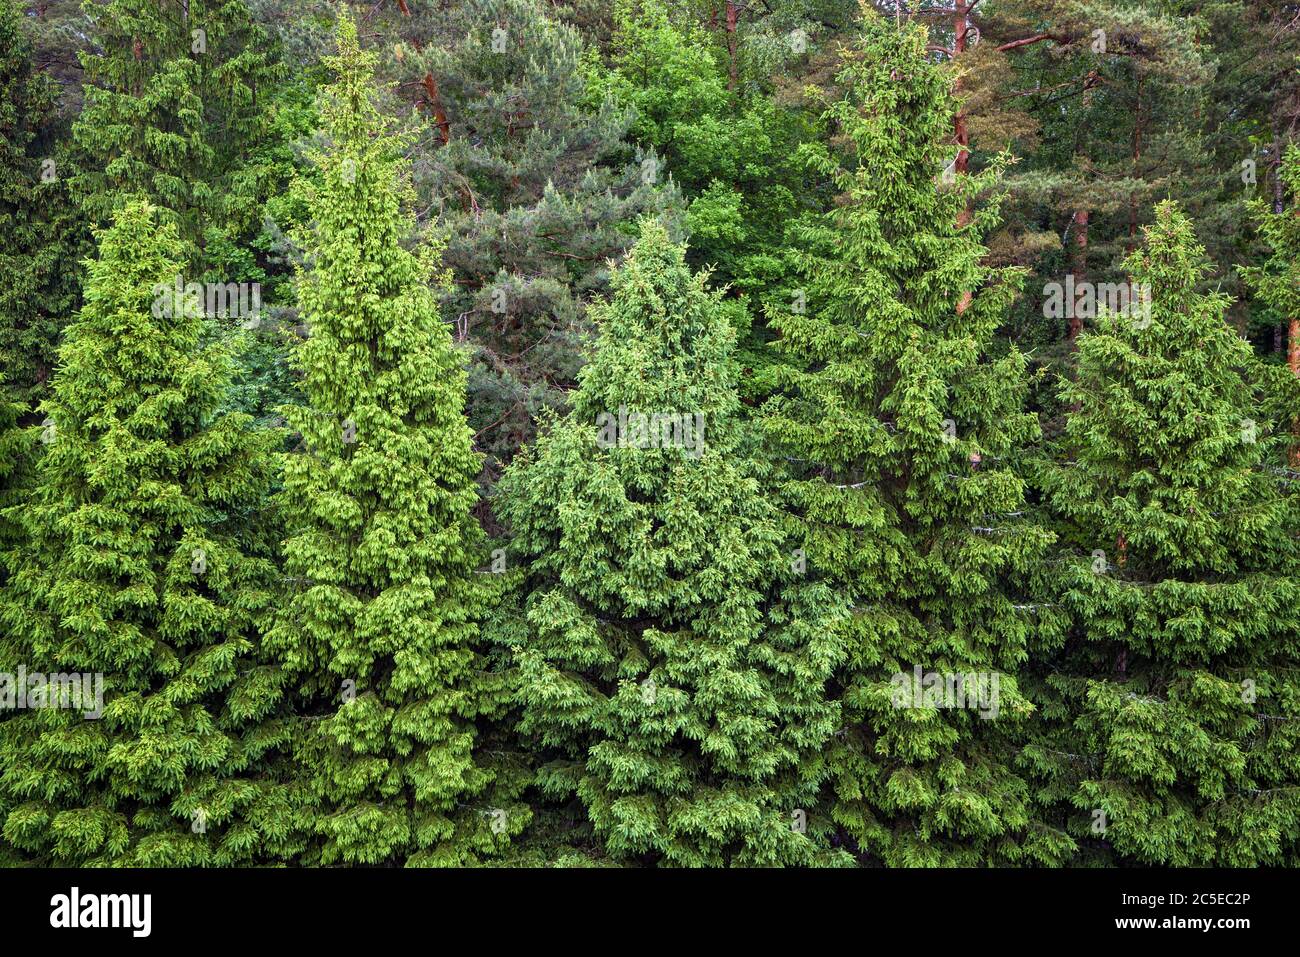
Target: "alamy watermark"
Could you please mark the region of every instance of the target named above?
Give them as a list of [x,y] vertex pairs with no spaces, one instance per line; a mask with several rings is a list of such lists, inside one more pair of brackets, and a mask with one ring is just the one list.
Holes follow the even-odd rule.
[[975,709],[983,719],[997,718],[1000,710],[1000,674],[996,672],[926,672],[917,664],[911,673],[898,672],[891,679],[892,691],[891,704],[897,708]]
[[51,674],[27,671],[21,664],[16,673],[0,672],[0,710],[55,708],[81,711],[86,719],[100,719],[103,713],[103,673],[65,673]]
[[1108,283],[1076,282],[1074,274],[1067,274],[1064,283],[1048,282],[1043,286],[1043,317],[1048,318],[1070,318],[1091,319],[1097,317],[1103,307],[1111,314],[1132,318],[1134,326],[1139,329],[1146,329],[1151,323],[1152,296],[1150,285],[1145,283]]
[[55,929],[100,928],[121,928],[130,929],[134,938],[150,937],[152,896],[147,893],[98,894],[81,892],[79,887],[73,886],[68,894],[57,894],[50,898],[51,913],[49,920],[50,926]]
[[620,406],[618,414],[604,412],[597,415],[598,436],[597,441],[601,448],[623,447],[640,449],[659,448],[683,448],[692,458],[699,458],[704,450],[704,414],[700,412],[691,413],[659,412],[646,413],[636,412],[629,413],[626,406]]
[[244,328],[255,329],[261,323],[261,283],[184,282],[181,275],[177,273],[172,284],[158,283],[152,289],[153,299],[152,312],[154,318],[182,318],[219,317],[240,319]]

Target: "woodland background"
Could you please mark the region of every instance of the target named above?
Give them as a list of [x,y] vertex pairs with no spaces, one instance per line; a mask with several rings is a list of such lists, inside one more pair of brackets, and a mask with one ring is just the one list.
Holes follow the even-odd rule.
[[[88,0],[0,1],[0,675],[102,673],[105,713],[9,705],[0,715],[0,862],[10,865],[856,866],[1292,865],[1300,861],[1300,145],[1300,5],[1262,0],[990,0],[870,4],[847,0]],[[601,445],[597,417],[624,409],[704,415],[706,451]],[[998,677],[997,716],[931,701],[900,708],[893,676],[924,672]],[[1148,316],[1056,313],[1044,303],[1066,277],[1077,286],[1134,282],[1152,292]],[[258,289],[258,314],[156,307],[172,281]]]

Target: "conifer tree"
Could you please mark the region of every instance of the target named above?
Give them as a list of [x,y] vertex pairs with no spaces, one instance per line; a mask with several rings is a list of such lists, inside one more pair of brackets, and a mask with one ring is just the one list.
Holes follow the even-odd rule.
[[579,368],[587,302],[606,287],[610,259],[620,259],[634,237],[635,217],[674,206],[677,197],[660,159],[652,153],[630,150],[625,139],[632,117],[608,100],[591,107],[584,102],[583,41],[576,29],[555,19],[547,5],[534,0],[464,0],[454,5],[409,0],[401,17],[391,66],[403,91],[411,90],[426,118],[424,146],[414,174],[422,205],[437,211],[450,236],[445,257],[455,279],[445,305],[457,321],[457,339],[470,341],[477,351],[470,372],[470,417],[490,469],[509,457],[532,432],[532,418],[544,407],[559,407]]
[[735,335],[703,273],[693,275],[663,225],[647,219],[629,257],[613,274],[611,301],[593,308],[601,335],[566,416],[553,420],[502,478],[500,510],[512,523],[514,555],[523,563],[524,634],[515,641],[521,733],[540,750],[539,789],[550,799],[578,796],[604,849],[617,860],[692,866],[806,864],[835,859],[826,849],[825,822],[814,819],[817,795],[828,770],[820,752],[838,725],[838,709],[823,689],[840,654],[830,627],[837,602],[824,585],[807,585],[796,572],[800,562],[785,551],[781,515],[762,491],[763,467],[740,419],[732,352]]
[[[1263,202],[1254,202],[1252,209],[1270,253],[1263,265],[1243,268],[1242,272],[1261,298],[1276,314],[1278,322],[1286,324],[1288,347],[1287,366],[1293,377],[1300,379],[1300,143],[1291,146],[1284,158],[1279,175],[1291,200],[1289,209],[1270,212]],[[1297,391],[1290,389],[1292,399],[1291,426],[1294,435],[1290,457],[1291,466],[1300,470],[1300,408],[1293,402]]]
[[[1214,75],[1214,59],[1204,42],[1209,29],[1198,4],[1177,11],[1151,0],[1016,0],[994,4],[951,0],[929,7],[934,32],[952,45],[961,105],[956,132],[976,169],[1001,150],[1012,150],[1025,160],[1007,179],[1006,224],[987,239],[994,262],[1028,265],[1032,273],[1014,320],[1021,349],[1034,348],[1036,361],[1061,368],[1070,365],[1075,341],[1088,316],[1043,309],[1044,286],[1072,275],[1075,282],[1118,282],[1123,259],[1138,243],[1153,195],[1178,195],[1197,205],[1211,224],[1206,233],[1231,235],[1241,191],[1221,197],[1224,167],[1205,158],[1224,137],[1217,128],[1188,121],[1206,110],[1206,92]],[[1051,390],[1035,398],[1054,412]],[[968,159],[963,149],[954,172],[964,173]],[[1047,420],[1048,431],[1057,431],[1059,416]]]
[[79,278],[76,262],[85,233],[76,218],[68,193],[64,151],[59,140],[58,87],[32,67],[33,50],[15,0],[0,0],[0,274],[4,283],[4,295],[0,297],[0,355],[4,355],[7,384],[12,394],[29,406],[39,400],[53,368],[59,330],[74,309]]
[[244,217],[247,211],[225,209],[226,192],[245,155],[265,132],[268,119],[266,105],[284,70],[275,63],[265,32],[253,21],[243,0],[113,0],[103,3],[87,3],[95,24],[95,48],[80,54],[86,78],[85,104],[72,129],[80,167],[72,180],[74,192],[92,223],[105,223],[113,209],[128,197],[144,195],[157,204],[163,220],[176,223],[187,246],[188,264],[200,270],[222,266],[201,256],[211,231],[221,236],[229,216]]
[[[0,622],[13,614],[4,608],[10,602],[8,565],[16,560],[14,551],[23,546],[23,537],[19,523],[12,510],[21,502],[24,483],[22,475],[24,465],[30,462],[30,437],[18,427],[19,415],[24,410],[22,405],[4,398],[3,379],[0,375]],[[15,673],[19,657],[12,641],[0,632],[0,669],[9,674]],[[22,860],[0,831],[0,866],[12,866]],[[0,787],[0,823],[6,819],[12,802],[5,790]],[[13,716],[11,712],[0,712],[0,724]]]
[[299,279],[299,308],[309,334],[294,356],[306,405],[284,411],[303,443],[286,457],[282,504],[289,532],[284,558],[292,590],[272,638],[278,654],[299,677],[311,716],[300,741],[300,761],[316,805],[314,863],[453,865],[473,862],[527,823],[526,809],[490,802],[497,771],[476,755],[477,723],[493,705],[494,687],[478,649],[478,623],[487,590],[474,573],[483,558],[482,534],[471,515],[480,465],[466,421],[464,363],[442,321],[431,280],[441,284],[432,247],[406,248],[415,224],[401,204],[410,198],[401,137],[389,133],[375,104],[372,55],[360,51],[354,24],[340,20],[337,55],[325,61],[337,77],[320,102],[327,146],[316,156],[318,183],[303,182],[313,229],[302,239],[309,263]]
[[[272,564],[241,547],[239,526],[264,495],[271,458],[265,440],[250,430],[246,416],[218,414],[231,358],[205,341],[197,302],[158,296],[158,288],[170,289],[183,250],[174,225],[159,225],[154,208],[141,202],[123,208],[100,238],[99,258],[89,264],[84,306],[68,329],[39,432],[45,447],[31,496],[4,512],[6,522],[22,522],[26,543],[6,556],[8,597],[0,606],[0,657],[10,682],[21,667],[29,682],[4,689],[10,712],[0,724],[0,788],[4,838],[25,856],[41,864],[92,866],[224,865],[273,859],[289,853],[287,797],[266,771],[290,729],[275,715],[280,698],[277,670],[260,662],[255,640],[271,600]],[[80,695],[54,693],[54,680],[80,676]],[[32,676],[47,677],[43,691]]]
[[1068,461],[1045,473],[1044,486],[1078,556],[1060,564],[1059,599],[1071,616],[1072,629],[1053,656],[1040,656],[1044,711],[1057,731],[1025,749],[1047,791],[1058,796],[1086,855],[1113,862],[1174,866],[1296,864],[1300,827],[1300,687],[1294,666],[1300,622],[1295,499],[1277,465],[1289,435],[1272,435],[1256,413],[1260,398],[1251,350],[1223,321],[1229,297],[1197,290],[1209,267],[1187,216],[1166,201],[1126,267],[1151,307],[1102,316],[1095,334],[1081,338],[1077,381],[1062,385],[1063,396],[1073,407],[1063,440]]
[[[996,203],[977,209],[969,226],[956,225],[967,200],[994,187],[997,168],[944,187],[940,173],[951,160],[952,107],[947,73],[925,57],[925,30],[895,27],[867,10],[859,39],[846,53],[837,81],[846,94],[825,112],[837,149],[804,150],[815,170],[832,178],[841,192],[836,210],[796,227],[794,257],[804,283],[794,302],[772,306],[768,317],[790,362],[780,394],[766,406],[765,427],[791,472],[782,489],[801,526],[810,577],[830,582],[852,601],[847,663],[838,676],[845,731],[832,748],[834,819],[865,858],[892,866],[973,864],[1056,859],[1067,842],[1033,829],[1028,787],[1016,770],[1003,731],[1030,711],[1015,679],[1037,611],[1016,600],[1014,589],[1041,555],[1051,536],[1025,517],[1024,483],[1013,469],[1018,450],[1038,435],[1034,417],[1022,412],[1026,359],[1014,349],[996,352],[991,341],[1017,285],[1015,272],[984,268],[981,238],[996,222]],[[954,306],[968,289],[975,293],[960,317]]]
[[4,398],[4,377],[0,372],[0,602],[4,602],[5,562],[4,556],[21,538],[21,529],[17,520],[9,510],[18,504],[24,484],[19,476],[30,459],[30,436],[19,427],[19,418],[24,409],[22,405]]

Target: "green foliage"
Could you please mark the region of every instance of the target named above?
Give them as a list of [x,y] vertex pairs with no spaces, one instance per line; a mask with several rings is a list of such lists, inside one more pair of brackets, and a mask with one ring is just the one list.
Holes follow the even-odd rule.
[[497,769],[476,755],[477,722],[491,711],[497,691],[478,650],[478,623],[487,592],[474,573],[484,556],[482,533],[472,518],[479,462],[465,418],[463,357],[454,349],[438,311],[434,287],[447,281],[435,271],[436,247],[405,248],[414,225],[402,205],[409,197],[401,138],[388,132],[374,101],[372,56],[359,50],[354,24],[340,20],[337,55],[325,61],[337,77],[324,91],[321,107],[325,145],[315,157],[319,178],[303,184],[312,227],[302,241],[308,260],[299,277],[299,309],[309,332],[294,356],[306,405],[283,410],[300,443],[284,458],[285,570],[292,588],[269,642],[300,684],[306,716],[295,741],[305,784],[313,798],[311,861],[322,863],[448,865],[469,863],[494,850],[527,822],[527,809],[493,804]]
[[[9,607],[11,592],[6,586],[9,576],[8,567],[19,562],[25,542],[16,508],[21,504],[28,481],[24,473],[30,469],[33,437],[19,427],[19,418],[24,409],[21,404],[4,399],[0,390],[0,622],[22,612]],[[0,866],[12,866],[22,860],[7,841],[0,839]],[[0,823],[6,818],[13,802],[7,792],[0,787]],[[0,669],[11,665],[8,641],[0,644]],[[7,719],[9,715],[2,715],[0,721]],[[0,729],[0,741],[5,733]]]
[[[636,119],[630,130],[634,141],[662,156],[667,171],[689,201],[684,221],[690,238],[689,261],[710,267],[717,286],[727,286],[755,313],[764,297],[784,293],[791,277],[784,232],[790,221],[805,211],[826,207],[831,191],[797,158],[799,144],[813,137],[814,123],[802,108],[776,102],[763,87],[746,84],[743,91],[728,89],[728,65],[704,28],[684,16],[675,21],[660,0],[624,0],[615,6],[616,26],[607,63],[590,50],[583,63],[589,103],[613,102],[631,110]],[[767,370],[774,360],[760,325],[751,326],[750,318],[740,309],[732,317],[740,336],[739,349],[746,371],[740,383],[746,398],[765,396],[769,385]],[[789,46],[789,34],[778,41]]]
[[242,415],[216,415],[231,358],[205,340],[195,302],[179,300],[157,309],[155,284],[171,285],[183,248],[173,225],[158,225],[155,209],[144,203],[125,206],[100,238],[100,257],[89,266],[82,310],[69,327],[39,433],[46,447],[30,499],[5,511],[6,522],[21,522],[28,544],[5,557],[11,576],[0,612],[0,672],[96,676],[102,683],[102,717],[88,721],[98,702],[15,710],[0,723],[0,783],[4,838],[31,860],[48,865],[182,866],[238,864],[277,858],[295,850],[285,835],[291,802],[269,769],[290,728],[277,717],[281,678],[259,655],[256,635],[272,603],[274,566],[240,544],[240,524],[259,506],[268,484],[269,448]]
[[436,211],[449,236],[444,260],[454,273],[444,307],[457,321],[456,335],[476,348],[470,371],[470,418],[492,474],[533,432],[533,420],[543,408],[560,408],[580,366],[587,303],[606,287],[610,260],[620,260],[632,240],[634,218],[649,212],[672,218],[677,197],[658,156],[638,150],[631,158],[624,139],[631,117],[610,101],[584,104],[580,59],[585,45],[575,28],[556,20],[540,0],[465,0],[448,8],[417,4],[399,26],[402,56],[392,66],[404,86],[420,92],[426,157],[416,164],[415,181],[423,205]]
[[[837,604],[825,587],[801,582],[785,549],[779,512],[761,490],[762,471],[738,417],[732,331],[703,274],[693,275],[662,226],[647,220],[629,258],[614,274],[612,300],[594,309],[601,336],[567,415],[552,422],[501,479],[499,508],[514,529],[513,552],[525,565],[523,610],[528,630],[514,644],[521,710],[519,730],[539,748],[538,788],[550,799],[577,793],[602,844],[617,858],[693,866],[805,864],[827,859],[824,829],[805,824],[828,771],[820,752],[839,725],[839,709],[823,692],[840,652],[828,626]],[[673,435],[653,422],[638,440],[638,416],[671,417]]]
[[91,223],[103,223],[125,198],[144,195],[159,206],[161,219],[178,225],[189,265],[200,270],[221,265],[212,257],[221,250],[229,219],[248,216],[248,205],[227,206],[228,199],[246,199],[242,186],[229,181],[240,170],[243,153],[258,142],[266,124],[266,98],[284,72],[273,60],[264,31],[252,21],[243,0],[109,0],[103,3],[88,0],[86,12],[94,18],[96,47],[80,54],[88,84],[84,107],[71,132],[81,169],[72,178],[73,189]]
[[9,388],[27,405],[39,401],[53,368],[60,327],[75,306],[79,276],[74,264],[81,252],[83,229],[75,217],[62,173],[66,166],[65,151],[58,141],[57,85],[34,70],[31,60],[33,50],[15,0],[0,1],[0,276],[4,276],[4,293],[0,298],[0,348]]
[[1272,213],[1268,205],[1261,201],[1252,202],[1251,209],[1270,254],[1260,266],[1242,267],[1241,272],[1257,294],[1284,320],[1300,319],[1300,218],[1296,214],[1296,205],[1300,200],[1300,144],[1293,144],[1285,156],[1279,174],[1293,207],[1287,212]]
[[764,94],[745,96],[729,91],[726,65],[719,61],[704,30],[689,23],[676,24],[659,0],[625,0],[617,6],[617,25],[608,66],[589,52],[584,65],[589,100],[595,104],[609,99],[634,111],[633,139],[662,155],[668,172],[690,200],[687,216],[692,260],[715,266],[718,279],[742,291],[763,290],[780,275],[779,246],[785,221],[805,207],[799,180],[806,171],[793,156],[800,140],[810,132],[798,111],[780,108]]
[[[378,6],[328,0],[0,0],[0,865],[705,866],[1300,865],[1296,665],[1300,438],[1300,24],[1293,4],[1231,0],[989,0],[964,6],[831,0],[404,0]],[[10,698],[22,674],[103,675],[104,716]],[[1102,303],[1122,281],[1137,312],[1071,315],[1053,282]],[[234,291],[257,315],[217,305]]]
[[1077,810],[1071,830],[1096,840],[1122,859],[1172,866],[1294,864],[1300,829],[1296,724],[1300,693],[1293,665],[1299,628],[1295,502],[1278,480],[1277,437],[1256,421],[1251,349],[1223,323],[1228,297],[1196,291],[1208,267],[1189,220],[1174,204],[1163,202],[1141,248],[1126,263],[1133,282],[1150,289],[1151,314],[1105,315],[1080,344],[1078,379],[1062,386],[1063,399],[1074,406],[1063,441],[1070,462],[1050,470],[1043,479],[1052,507],[1066,521],[1071,544],[1092,556],[1063,561],[1059,596],[1074,627],[1045,683],[1061,723],[1055,749],[1041,742],[1027,756]]
[[[1003,729],[1032,713],[1015,680],[1035,618],[1015,601],[1013,588],[1041,557],[1051,536],[1025,517],[1024,483],[1011,467],[1018,450],[1038,435],[1033,416],[1022,412],[1026,359],[1016,351],[993,355],[990,341],[1015,290],[1016,273],[982,267],[979,237],[997,220],[995,207],[980,209],[969,227],[956,224],[968,196],[992,187],[997,170],[944,189],[937,178],[950,158],[951,105],[946,75],[924,57],[925,35],[868,17],[860,43],[847,53],[837,82],[846,93],[826,109],[845,153],[806,150],[810,162],[843,192],[839,208],[795,230],[806,303],[771,309],[768,322],[782,335],[777,345],[795,361],[782,375],[785,393],[768,402],[764,426],[792,469],[781,490],[800,524],[810,572],[850,598],[854,615],[842,632],[850,653],[838,688],[848,730],[833,749],[835,820],[865,856],[892,865],[966,865],[1060,858],[1060,843],[1034,833],[1027,785],[1016,771]],[[940,675],[981,675],[1000,684],[994,708],[900,707],[893,678],[919,669]],[[957,304],[966,290],[975,295],[961,314]]]

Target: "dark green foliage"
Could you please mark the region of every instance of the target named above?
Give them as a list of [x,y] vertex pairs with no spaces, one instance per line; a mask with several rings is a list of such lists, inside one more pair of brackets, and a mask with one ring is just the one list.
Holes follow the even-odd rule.
[[476,347],[470,374],[470,417],[481,447],[490,453],[489,465],[508,458],[532,432],[532,420],[541,409],[561,406],[579,368],[587,302],[606,287],[610,260],[620,258],[632,240],[634,218],[649,211],[668,213],[676,201],[661,160],[650,151],[630,156],[624,139],[632,117],[613,102],[586,103],[580,61],[585,45],[575,29],[552,18],[539,0],[467,0],[450,6],[414,5],[413,16],[398,23],[401,55],[392,66],[404,85],[418,95],[426,126],[414,179],[423,204],[436,213],[450,236],[444,258],[454,275],[444,308],[456,320],[455,335]]
[[230,180],[241,170],[243,157],[265,132],[268,100],[283,71],[271,58],[265,33],[251,19],[243,0],[110,0],[101,4],[90,0],[87,12],[94,15],[96,47],[81,54],[87,82],[84,107],[72,130],[80,168],[72,179],[74,191],[91,223],[104,223],[123,198],[143,195],[159,206],[162,220],[176,223],[186,244],[186,265],[199,271],[215,267],[221,277],[229,270],[218,259],[230,221],[249,216],[247,204],[227,207],[228,199],[247,199],[246,193]]
[[75,217],[67,192],[65,152],[58,140],[57,84],[32,69],[32,45],[25,33],[16,0],[0,1],[0,274],[4,284],[0,302],[0,352],[9,389],[27,405],[40,400],[53,368],[60,327],[76,304],[78,278],[77,258],[82,254],[84,229]]
[[1050,471],[1043,480],[1053,507],[1065,520],[1077,557],[1060,565],[1060,597],[1074,624],[1045,681],[1061,731],[1054,740],[1028,749],[1028,756],[1075,810],[1070,829],[1121,859],[1173,866],[1295,864],[1300,828],[1297,745],[1300,693],[1294,666],[1300,627],[1295,505],[1277,454],[1278,439],[1253,418],[1258,399],[1249,377],[1254,362],[1249,347],[1223,323],[1228,297],[1196,292],[1207,266],[1188,217],[1166,202],[1127,266],[1133,282],[1150,286],[1151,314],[1106,315],[1080,345],[1078,380],[1063,386],[1063,399],[1074,406],[1062,444],[1070,461]]
[[[1251,208],[1268,252],[1263,262],[1256,266],[1244,267],[1241,271],[1258,296],[1272,311],[1276,322],[1300,323],[1300,216],[1296,215],[1300,207],[1300,144],[1292,146],[1285,156],[1278,175],[1284,188],[1283,195],[1289,199],[1289,207],[1278,211],[1264,201],[1255,201]],[[1300,350],[1295,340],[1298,330],[1293,327],[1291,349]],[[1300,365],[1300,351],[1292,362]]]

